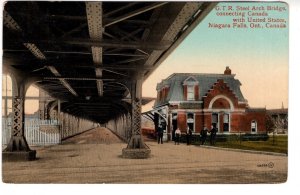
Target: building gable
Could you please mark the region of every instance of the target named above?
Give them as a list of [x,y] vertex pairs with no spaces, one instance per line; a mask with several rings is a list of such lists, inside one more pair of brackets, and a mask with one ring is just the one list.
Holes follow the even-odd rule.
[[245,108],[246,104],[239,104],[238,98],[223,79],[218,79],[207,93],[204,97],[203,95],[204,107],[206,109],[210,109],[214,107],[217,108],[231,108],[229,109]]

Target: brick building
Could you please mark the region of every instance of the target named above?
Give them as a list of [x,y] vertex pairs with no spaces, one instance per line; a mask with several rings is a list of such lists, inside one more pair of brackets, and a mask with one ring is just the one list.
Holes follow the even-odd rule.
[[250,108],[240,89],[241,84],[239,80],[235,79],[235,75],[230,73],[232,72],[227,66],[223,74],[219,74],[175,73],[157,84],[157,98],[152,113],[154,113],[153,118],[156,126],[162,124],[169,139],[174,136],[174,131],[178,126],[184,134],[188,125],[195,134],[200,133],[201,129],[205,126],[210,129],[211,125],[215,126],[218,130],[218,134],[243,133],[251,133],[255,134],[262,133],[266,133],[265,119],[266,119],[266,108]]

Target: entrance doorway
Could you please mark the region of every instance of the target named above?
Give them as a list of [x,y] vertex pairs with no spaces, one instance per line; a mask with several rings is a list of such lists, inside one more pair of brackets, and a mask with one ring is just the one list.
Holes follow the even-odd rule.
[[188,113],[187,116],[187,126],[190,127],[188,128],[192,130],[193,133],[194,131],[194,113]]
[[177,125],[177,113],[173,113],[172,116],[172,140],[174,141],[175,134],[175,130],[176,130],[178,126]]

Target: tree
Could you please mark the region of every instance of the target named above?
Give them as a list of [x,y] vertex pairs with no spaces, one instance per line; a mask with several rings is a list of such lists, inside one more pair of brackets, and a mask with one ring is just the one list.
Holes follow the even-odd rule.
[[267,114],[266,117],[266,130],[270,133],[275,131],[278,132],[283,132],[287,130],[288,128],[288,116],[286,115],[275,115],[273,116],[269,114]]
[[266,123],[266,129],[268,133],[270,133],[274,131],[275,130],[275,126],[274,121],[271,115],[269,114],[266,115],[266,121],[265,119]]

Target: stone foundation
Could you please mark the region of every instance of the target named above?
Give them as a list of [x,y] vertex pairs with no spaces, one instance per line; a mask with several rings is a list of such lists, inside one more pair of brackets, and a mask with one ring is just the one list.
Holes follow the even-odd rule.
[[28,161],[35,160],[36,158],[36,152],[35,150],[32,150],[28,151],[16,151],[12,152],[8,151],[3,151],[2,154],[2,161]]
[[124,148],[122,151],[122,156],[123,158],[134,159],[142,159],[149,158],[150,156],[151,150],[149,148],[135,149],[128,148]]

